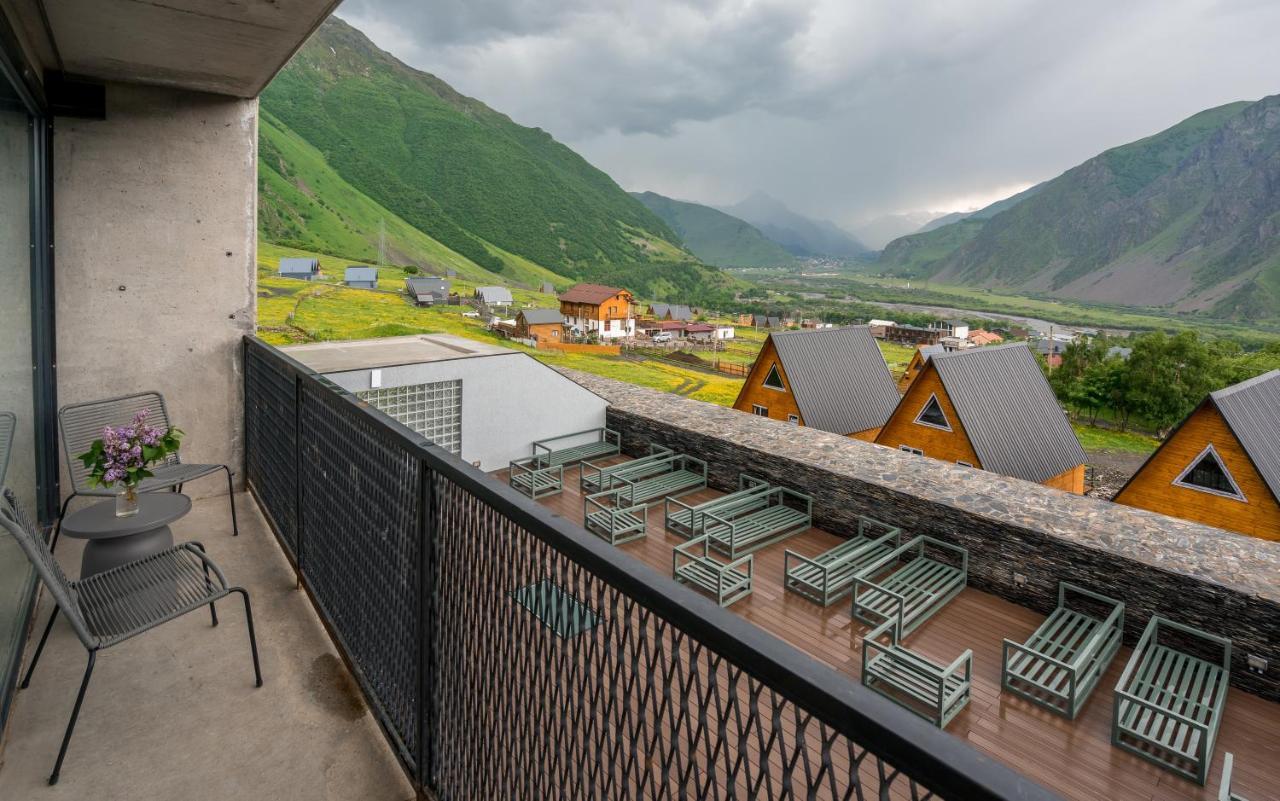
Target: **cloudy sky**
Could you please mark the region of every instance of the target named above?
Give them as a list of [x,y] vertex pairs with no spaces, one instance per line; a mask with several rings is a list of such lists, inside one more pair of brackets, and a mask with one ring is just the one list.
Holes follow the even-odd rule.
[[801,211],[848,225],[885,213],[974,208],[1059,173],[1103,149],[1156,132],[1203,108],[1280,92],[1276,34],[1280,27],[1280,2],[1271,0],[622,0],[345,0],[338,14],[402,60],[432,73],[526,125],[542,127],[612,175],[624,188],[725,205],[761,190]]

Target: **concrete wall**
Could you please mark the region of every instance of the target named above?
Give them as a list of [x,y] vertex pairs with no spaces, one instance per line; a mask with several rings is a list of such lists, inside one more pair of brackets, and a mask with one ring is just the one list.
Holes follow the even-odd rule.
[[[57,119],[54,139],[56,292],[59,403],[64,404],[153,389],[165,394],[174,422],[187,433],[181,453],[185,461],[227,463],[239,474],[242,454],[240,337],[255,330],[255,298],[257,102],[161,88],[108,84],[105,120]],[[197,497],[226,490],[211,478],[191,485],[185,491]]]
[[[462,459],[473,463],[479,460],[481,469],[488,471],[505,468],[512,460],[530,456],[533,441],[605,426],[606,401],[525,354],[500,354],[381,368],[381,386],[385,388],[450,380],[462,380]],[[335,383],[352,392],[370,389],[370,369],[325,374]]]
[[[735,487],[739,473],[746,472],[814,496],[814,523],[838,535],[856,532],[857,515],[867,515],[965,547],[969,552],[969,584],[1045,614],[1055,606],[1058,581],[1068,580],[1126,602],[1126,640],[1132,645],[1152,615],[1160,615],[1233,639],[1233,685],[1280,702],[1280,548],[1273,543],[981,471],[956,466],[841,437],[570,370],[571,377],[610,400],[609,426],[620,432],[624,451],[638,456],[654,442],[709,462],[709,484],[724,491]],[[1260,675],[1246,667],[1249,653],[1268,659],[1269,668]]]

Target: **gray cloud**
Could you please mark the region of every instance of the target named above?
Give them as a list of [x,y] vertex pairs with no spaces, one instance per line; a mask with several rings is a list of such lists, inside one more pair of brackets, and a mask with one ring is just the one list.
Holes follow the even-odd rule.
[[525,123],[547,129],[631,189],[649,189],[688,199],[724,204],[758,189],[777,196],[798,210],[846,223],[893,210],[952,208],[1050,177],[1108,147],[1145,136],[1209,106],[1280,91],[1274,70],[1274,32],[1280,25],[1280,3],[1198,0],[1075,0],[861,0],[570,0],[552,3],[522,0],[346,0],[339,13],[396,56]]

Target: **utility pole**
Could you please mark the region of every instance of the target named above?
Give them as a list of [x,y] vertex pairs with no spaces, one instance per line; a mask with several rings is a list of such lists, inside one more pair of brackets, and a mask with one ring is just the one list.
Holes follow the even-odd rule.
[[380,218],[380,228],[379,247],[378,266],[381,267],[385,266],[385,252],[386,248],[385,233],[385,218]]

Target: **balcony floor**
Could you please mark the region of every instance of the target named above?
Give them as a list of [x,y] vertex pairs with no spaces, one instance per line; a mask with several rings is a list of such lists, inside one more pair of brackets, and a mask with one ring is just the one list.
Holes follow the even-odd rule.
[[[1280,705],[1232,688],[1229,695],[1207,786],[1202,788],[1110,745],[1113,690],[1131,651],[1123,647],[1074,723],[1000,690],[1001,648],[1003,637],[1022,642],[1044,618],[1039,614],[974,588],[968,588],[907,639],[907,644],[937,661],[948,664],[969,647],[974,651],[972,696],[969,704],[945,730],[1067,798],[1082,801],[1109,798],[1149,801],[1215,801],[1225,752],[1235,753],[1234,790],[1249,799],[1273,798],[1280,781],[1280,741],[1272,735],[1280,729]],[[839,543],[841,539],[817,527],[755,553],[756,586],[752,594],[728,609],[858,681],[861,667],[861,637],[867,627],[852,618],[848,596],[825,609],[782,588],[783,551],[789,548],[811,557]],[[671,575],[672,548],[684,540],[664,531],[661,505],[650,507],[647,537],[621,545],[620,549],[665,575]],[[580,523],[584,515],[577,470],[566,469],[565,492],[539,501],[562,516]],[[681,499],[693,503],[722,494],[705,489]],[[504,481],[506,470],[493,474]]]
[[[251,497],[237,495],[241,536],[233,539],[225,497],[196,501],[191,513],[173,526],[175,541],[201,540],[230,581],[250,590],[265,684],[255,689],[242,604],[235,596],[218,603],[220,625],[212,629],[207,613],[195,612],[100,653],[58,786],[46,785],[84,668],[87,654],[64,619],[56,623],[29,689],[17,691],[0,768],[0,799],[227,799],[272,798],[404,800],[415,795],[331,643]],[[78,575],[81,541],[62,538],[56,555],[70,577]],[[27,661],[52,609],[47,595],[41,600],[35,633],[28,644]]]

